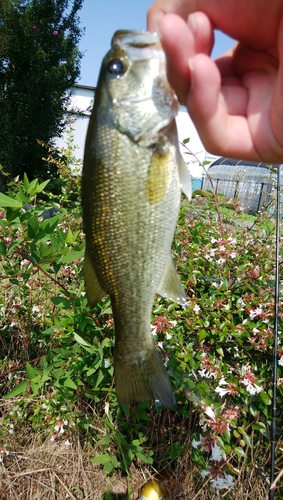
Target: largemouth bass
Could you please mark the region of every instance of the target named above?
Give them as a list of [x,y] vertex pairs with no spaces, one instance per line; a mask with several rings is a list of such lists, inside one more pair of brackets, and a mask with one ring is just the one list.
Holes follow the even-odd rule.
[[153,343],[151,331],[151,314],[155,293],[159,294],[186,307],[185,294],[172,262],[171,247],[179,211],[181,182],[190,197],[191,180],[179,151],[175,120],[178,109],[178,101],[166,78],[165,57],[156,33],[129,31],[117,31],[112,40],[112,47],[103,60],[93,110],[91,116],[86,140],[82,181],[82,199],[86,244],[84,271],[86,294],[91,307],[108,294],[111,299],[115,328],[115,341],[114,362],[117,398],[120,404],[152,399],[168,407],[174,406],[175,400],[171,385],[163,363]]

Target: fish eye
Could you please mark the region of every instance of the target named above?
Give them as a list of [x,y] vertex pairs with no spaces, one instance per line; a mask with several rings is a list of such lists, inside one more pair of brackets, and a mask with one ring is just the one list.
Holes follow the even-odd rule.
[[127,68],[125,62],[121,59],[116,59],[111,61],[110,61],[107,66],[107,70],[112,74],[117,76],[121,76],[125,73]]

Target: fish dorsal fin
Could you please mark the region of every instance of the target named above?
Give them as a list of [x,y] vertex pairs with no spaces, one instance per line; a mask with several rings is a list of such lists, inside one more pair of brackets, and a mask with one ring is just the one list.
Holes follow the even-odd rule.
[[180,154],[178,163],[179,169],[179,174],[182,192],[186,195],[189,200],[192,198],[192,178],[189,172],[186,164],[181,154]]
[[169,258],[168,264],[157,290],[157,293],[162,296],[177,303],[185,308],[187,305],[184,289],[183,288],[171,257]]
[[88,251],[86,249],[84,264],[84,273],[85,289],[88,302],[89,306],[92,308],[102,299],[108,294],[104,290],[99,283],[98,279],[89,255]]

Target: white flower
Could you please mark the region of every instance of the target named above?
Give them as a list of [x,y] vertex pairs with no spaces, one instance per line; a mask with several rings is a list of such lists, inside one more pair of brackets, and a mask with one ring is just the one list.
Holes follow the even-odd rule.
[[166,339],[169,340],[172,338],[172,335],[168,333],[166,333],[165,336]]
[[216,288],[219,288],[220,285],[218,284],[220,283],[214,282],[213,281],[211,285]]
[[211,449],[212,456],[211,456],[210,460],[219,461],[221,461],[223,458],[221,450],[217,443],[214,443],[214,444]]
[[209,417],[214,421],[215,421],[215,414],[213,410],[210,406],[207,406],[205,410],[205,414]]
[[234,484],[233,476],[232,476],[228,474],[224,473],[224,477],[219,477],[213,480],[212,485],[211,483],[212,488],[219,489],[226,489],[232,487]]
[[283,356],[281,356],[278,362],[279,365],[282,366],[283,366]]
[[202,478],[205,478],[208,474],[209,476],[210,472],[206,470],[202,470],[200,474]]
[[169,322],[173,327],[176,326],[177,322],[176,320],[171,320],[173,321],[169,321]]
[[216,375],[212,372],[211,372],[208,370],[204,368],[205,369],[199,370],[198,371],[199,375],[202,377],[210,379],[211,378],[216,378]]
[[228,390],[221,386],[225,385],[223,386],[227,385],[227,383],[223,377],[222,377],[217,388],[216,387],[215,392],[219,394],[222,398],[223,397],[230,392]]
[[69,439],[67,439],[64,444],[66,445],[64,446],[71,446],[72,444]]
[[227,239],[231,245],[236,245],[237,241],[235,238],[229,237]]
[[193,311],[196,313],[194,314],[198,314],[200,310],[201,309],[199,305],[196,304],[193,309]]
[[26,259],[24,259],[20,262],[20,266],[22,267],[26,266],[30,264],[30,261]]
[[207,428],[207,421],[204,417],[200,417],[199,422],[199,424],[203,431],[206,432]]
[[222,398],[223,397],[230,392],[229,391],[229,390],[226,389],[218,386],[215,390],[215,392],[219,394]]
[[256,319],[254,318],[262,314],[263,311],[261,307],[258,307],[254,310],[250,309],[249,315],[251,320]]
[[225,263],[226,261],[226,259],[224,258],[220,258],[217,260],[215,261],[220,265]]
[[236,303],[238,308],[241,310],[243,310],[245,305],[245,304],[244,300],[240,297],[237,301],[237,303]]
[[152,325],[151,326],[151,334],[153,335],[157,335],[157,330],[156,326]]
[[230,255],[231,258],[233,259],[237,257],[237,253],[235,252],[231,252]]
[[257,385],[256,384],[252,384],[249,379],[245,378],[242,381],[242,383],[245,387],[247,391],[249,394],[254,395],[261,392],[263,389]]
[[197,440],[193,439],[192,443],[191,443],[193,448],[197,448],[201,445],[202,441],[201,440],[199,441],[195,441]]
[[220,251],[225,251],[226,249],[227,248],[223,245],[220,245],[219,248]]

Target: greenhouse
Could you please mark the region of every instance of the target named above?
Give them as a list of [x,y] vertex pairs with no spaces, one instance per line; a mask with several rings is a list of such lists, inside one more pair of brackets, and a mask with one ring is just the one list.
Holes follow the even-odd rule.
[[[259,211],[271,201],[271,197],[274,192],[274,187],[276,184],[276,165],[273,166],[262,163],[220,157],[209,166],[207,172],[213,184],[213,190],[217,193],[222,194],[229,198],[238,198],[246,209],[251,213],[255,213]],[[202,190],[212,190],[211,182],[206,175],[202,183]]]

